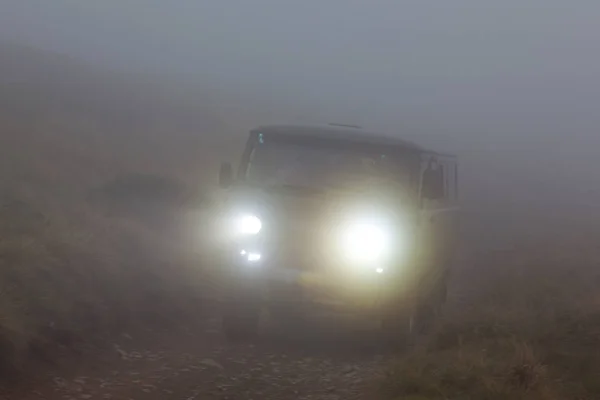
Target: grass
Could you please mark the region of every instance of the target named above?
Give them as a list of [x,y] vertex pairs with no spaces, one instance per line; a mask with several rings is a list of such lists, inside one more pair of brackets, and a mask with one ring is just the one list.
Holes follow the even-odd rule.
[[[32,363],[55,361],[59,353],[95,338],[105,337],[141,327],[175,326],[196,319],[208,275],[198,268],[200,258],[192,241],[184,243],[177,240],[177,234],[185,235],[167,221],[187,220],[206,200],[201,190],[212,160],[198,156],[197,138],[171,132],[171,136],[161,136],[150,128],[143,134],[136,131],[112,131],[108,134],[92,120],[82,121],[76,115],[58,113],[49,118],[39,114],[30,120],[0,113],[0,279],[0,379],[10,379],[29,369]],[[146,206],[144,199],[151,205],[143,214],[136,207]],[[157,209],[165,214],[156,219]],[[105,195],[98,203],[98,193]]]
[[13,200],[4,204],[0,226],[0,346],[4,367],[13,370],[21,368],[32,358],[47,358],[51,348],[58,346],[70,347],[98,335],[123,332],[137,325],[156,326],[166,323],[175,323],[186,311],[190,317],[197,311],[184,304],[187,296],[190,300],[196,297],[195,289],[200,286],[202,278],[194,264],[193,258],[185,259],[186,253],[180,249],[168,246],[156,235],[134,222],[106,218],[83,206],[72,206],[68,211],[37,209],[30,203]]
[[216,170],[221,157],[240,145],[221,133],[231,129],[202,97],[203,93],[194,89],[180,93],[175,86],[138,76],[99,70],[72,59],[0,42],[0,379],[13,377],[28,369],[31,362],[56,360],[58,351],[75,348],[77,343],[139,327],[173,325],[196,320],[201,296],[205,295],[208,277],[198,266],[204,259],[198,253],[198,232],[202,232],[204,220],[195,217],[207,201],[206,190],[216,179]]
[[[597,291],[599,274],[592,254],[597,253],[593,245],[583,249],[580,242],[569,249],[563,243],[560,247],[545,247],[541,255],[540,248],[523,248],[513,254],[495,257],[494,267],[482,273],[470,271],[464,276],[466,288],[476,282],[475,295],[453,308],[435,330],[408,354],[400,359],[385,378],[382,387],[383,397],[396,400],[489,399],[553,400],[558,399],[600,399],[600,355],[595,350],[600,344],[600,296]],[[489,275],[478,281],[468,281],[470,274]]]

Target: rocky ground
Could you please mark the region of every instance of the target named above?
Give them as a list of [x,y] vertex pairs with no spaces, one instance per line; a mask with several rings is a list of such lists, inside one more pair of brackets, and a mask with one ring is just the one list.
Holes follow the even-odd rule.
[[326,318],[314,322],[303,331],[290,332],[267,326],[261,338],[252,343],[236,344],[227,343],[219,332],[217,319],[214,315],[206,318],[200,328],[178,333],[161,330],[125,334],[108,349],[88,348],[81,349],[85,363],[74,368],[54,368],[51,373],[38,376],[37,382],[3,395],[5,399],[41,400],[65,399],[69,400],[84,399],[179,399],[183,400],[238,399],[328,399],[373,399],[376,395],[378,379],[384,372],[394,353],[378,339],[377,331],[361,322]]
[[[158,328],[136,332],[128,332],[100,347],[87,345],[78,349],[77,363],[68,357],[62,365],[47,369],[35,379],[8,393],[0,393],[0,400],[64,400],[107,399],[119,400],[156,399],[206,400],[301,399],[328,400],[377,399],[383,378],[398,355],[407,351],[386,343],[374,321],[359,320],[350,316],[330,315],[315,316],[302,330],[286,329],[268,321],[263,325],[260,337],[249,343],[230,343],[221,335],[218,312],[220,308],[216,302],[207,300],[199,309],[197,325],[184,329]],[[466,299],[456,280],[450,295],[449,311]]]

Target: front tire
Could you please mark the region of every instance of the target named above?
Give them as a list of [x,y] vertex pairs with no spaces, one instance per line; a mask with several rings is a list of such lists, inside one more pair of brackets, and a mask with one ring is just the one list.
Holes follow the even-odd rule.
[[303,293],[300,287],[292,286],[286,286],[282,287],[272,286],[269,292],[269,315],[271,320],[280,328],[289,329],[293,331],[301,329],[306,319],[306,309],[303,300]]
[[414,312],[413,319],[412,329],[415,335],[421,335],[431,333],[440,317],[443,311],[443,307],[447,298],[447,283],[445,279],[439,283],[437,288],[429,298],[419,303]]
[[413,345],[419,338],[432,332],[438,319],[441,315],[443,306],[446,300],[447,292],[447,285],[444,279],[439,285],[436,291],[427,299],[422,299],[408,309],[403,309],[402,311],[386,315],[383,319],[382,324],[383,329],[394,343],[400,343],[404,345]]
[[259,293],[252,291],[245,291],[240,293],[232,292],[225,301],[222,319],[222,330],[227,339],[233,341],[243,341],[252,339],[257,336],[259,328],[261,309],[261,301]]

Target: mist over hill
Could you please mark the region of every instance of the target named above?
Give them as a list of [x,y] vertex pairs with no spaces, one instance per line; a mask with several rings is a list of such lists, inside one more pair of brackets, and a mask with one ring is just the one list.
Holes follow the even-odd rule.
[[[3,121],[3,140],[7,149],[30,137],[44,144],[39,150],[46,144],[63,153],[58,163],[69,163],[68,158],[77,149],[85,148],[86,160],[103,170],[103,180],[108,178],[106,172],[117,167],[136,172],[170,173],[190,183],[214,185],[218,163],[224,159],[236,161],[247,131],[256,125],[274,122],[331,122],[341,115],[333,112],[327,117],[327,108],[292,107],[284,101],[276,105],[259,92],[251,102],[247,92],[238,96],[228,88],[219,91],[212,82],[187,81],[181,76],[128,72],[94,66],[77,58],[5,42],[0,48],[0,115]],[[581,216],[594,212],[598,197],[598,178],[587,162],[596,157],[598,138],[581,125],[590,126],[594,117],[581,110],[561,113],[561,125],[551,124],[557,117],[547,108],[530,109],[528,114],[519,116],[513,104],[503,108],[498,104],[495,113],[475,109],[460,120],[443,112],[431,113],[430,117],[414,114],[404,120],[402,109],[396,124],[389,119],[371,120],[364,128],[400,135],[431,147],[456,153],[460,157],[461,185],[465,211],[477,216],[476,220],[499,224],[498,231],[530,225],[527,219],[563,221],[574,207],[581,210]],[[363,111],[376,116],[378,104]],[[98,184],[101,179],[91,176],[88,181]],[[561,135],[556,127],[564,127],[565,134]],[[71,172],[82,169],[69,167]]]

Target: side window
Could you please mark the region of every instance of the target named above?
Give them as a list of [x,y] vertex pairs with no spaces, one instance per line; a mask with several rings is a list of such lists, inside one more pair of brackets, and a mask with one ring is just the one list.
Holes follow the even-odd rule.
[[439,159],[436,157],[427,157],[422,160],[421,173],[421,197],[425,204],[435,207],[441,206],[445,204],[451,204],[456,202],[458,198],[457,175],[457,165],[454,159]]
[[246,167],[244,173],[244,178],[247,178],[248,174],[253,162],[256,148],[255,149],[254,145],[247,156],[247,160]]
[[244,150],[242,154],[242,158],[238,168],[238,176],[245,180],[248,176],[249,170],[254,158],[255,151],[256,147],[252,136],[250,136],[246,143]]
[[423,204],[429,204],[434,207],[436,207],[442,203],[444,203],[447,196],[447,183],[446,185],[447,175],[445,165],[439,161],[437,157],[433,156],[422,158],[421,167],[420,198],[426,203]]
[[457,166],[456,162],[452,161],[447,161],[445,164],[445,188],[446,198],[447,202],[452,203],[456,202],[458,198],[457,185]]

